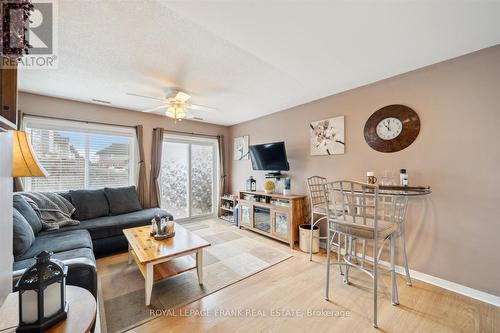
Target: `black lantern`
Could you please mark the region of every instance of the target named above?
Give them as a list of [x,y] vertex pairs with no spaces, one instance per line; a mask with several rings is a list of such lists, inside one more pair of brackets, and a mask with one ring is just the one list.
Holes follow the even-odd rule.
[[60,260],[51,259],[51,254],[44,250],[35,257],[36,263],[25,271],[18,283],[17,287],[19,294],[19,325],[16,332],[30,333],[42,332],[59,322],[67,318],[68,304],[66,303],[65,280],[67,273],[67,267]]
[[256,181],[251,175],[250,177],[246,182],[246,190],[249,191],[256,191]]

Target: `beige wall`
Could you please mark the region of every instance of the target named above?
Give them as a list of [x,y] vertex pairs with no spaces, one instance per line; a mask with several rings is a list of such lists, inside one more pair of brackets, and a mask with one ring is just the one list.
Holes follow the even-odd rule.
[[[161,127],[170,130],[182,131],[193,133],[212,135],[224,135],[227,142],[228,132],[228,127],[192,121],[185,121],[174,123],[171,119],[159,115],[142,113],[129,110],[80,102],[26,93],[19,93],[19,108],[25,114],[55,117],[74,120],[90,121],[129,126],[143,125],[145,158],[147,171],[147,177],[149,182],[151,159],[152,131],[154,127]],[[226,153],[230,144],[226,143]]]
[[[362,180],[367,170],[374,171],[380,175],[384,170],[397,170],[403,167],[408,169],[411,185],[432,185],[433,193],[430,197],[413,199],[410,206],[407,232],[410,267],[415,270],[500,296],[500,270],[497,257],[497,245],[500,240],[500,177],[498,170],[500,161],[500,45],[488,49],[293,108],[282,112],[230,127],[226,127],[187,121],[175,124],[167,118],[115,108],[23,93],[19,97],[20,109],[25,113],[115,124],[144,126],[144,146],[149,179],[152,128],[160,126],[168,129],[226,136],[226,150],[232,151],[232,137],[249,134],[251,144],[285,140],[290,161],[293,193],[306,193],[305,179],[318,173],[331,179],[348,178]],[[386,154],[375,152],[364,142],[363,127],[366,120],[377,108],[396,103],[408,105],[419,114],[422,125],[421,134],[410,147],[398,153]],[[334,156],[309,156],[309,122],[338,115],[346,115],[346,154]],[[264,172],[253,172],[249,161],[232,161],[232,156],[228,156],[232,191],[241,190],[248,175],[254,175],[262,184]]]
[[[250,144],[285,140],[291,169],[292,192],[306,194],[306,178],[313,175],[323,175],[332,180],[344,178],[363,180],[367,170],[374,171],[379,175],[385,170],[408,169],[411,185],[431,185],[433,193],[430,197],[411,200],[407,233],[410,268],[437,277],[500,296],[500,270],[498,258],[500,235],[500,45],[488,49],[339,94],[231,127],[230,136],[250,135]],[[419,114],[422,125],[420,135],[411,146],[400,152],[389,154],[376,152],[365,143],[363,129],[366,120],[375,110],[390,104],[404,104],[412,108]],[[346,138],[346,154],[333,156],[309,156],[309,123],[313,121],[345,114]],[[264,172],[252,171],[250,161],[231,161],[232,192],[242,189],[249,175],[257,176],[258,184],[262,184]]]

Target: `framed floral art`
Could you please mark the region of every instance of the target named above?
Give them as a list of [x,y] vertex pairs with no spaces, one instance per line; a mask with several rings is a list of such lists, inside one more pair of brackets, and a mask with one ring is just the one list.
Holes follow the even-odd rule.
[[335,117],[310,123],[310,149],[311,155],[327,155],[344,154],[345,150],[344,127],[344,116]]

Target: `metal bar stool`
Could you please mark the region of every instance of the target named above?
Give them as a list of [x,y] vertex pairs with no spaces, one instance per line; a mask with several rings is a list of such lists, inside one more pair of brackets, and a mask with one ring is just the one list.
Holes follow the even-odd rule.
[[[350,267],[361,270],[373,278],[373,326],[378,327],[377,317],[378,301],[378,272],[380,256],[385,243],[389,240],[390,260],[390,265],[388,269],[391,274],[391,303],[395,305],[399,304],[395,267],[395,241],[398,234],[398,222],[406,209],[406,203],[401,201],[401,197],[394,196],[387,200],[380,201],[378,186],[351,181],[336,181],[323,184],[325,202],[326,200],[328,227],[326,284],[325,299],[329,301],[330,264],[345,265],[344,283],[349,284],[349,271]],[[368,269],[352,261],[359,258],[353,254],[353,239],[359,239],[373,242],[373,254],[372,269]],[[331,246],[333,242],[335,233],[345,235],[348,240],[347,248],[344,260],[331,263]],[[343,214],[338,214],[340,206]],[[383,242],[379,248],[379,241]]]
[[[412,286],[412,282],[409,270],[406,247],[405,234],[405,228],[407,211],[408,203],[408,195],[402,194],[396,191],[379,190],[379,205],[385,208],[385,205],[392,204],[397,201],[398,205],[398,210],[394,220],[398,227],[397,236],[401,243],[401,247],[404,267],[405,271],[406,279],[406,283],[408,286]],[[362,257],[361,259],[364,264],[367,261],[365,257],[366,249],[366,242],[367,241],[363,240],[362,247]]]
[[[311,213],[311,220],[310,218],[311,230],[310,244],[309,255],[309,260],[312,261],[313,232],[315,226],[322,221],[327,221],[327,204],[325,200],[324,193],[324,184],[326,184],[327,180],[326,178],[319,176],[312,176],[307,179],[308,186],[309,190]],[[341,252],[341,247],[340,234],[334,233],[337,234],[337,243],[333,243],[338,247],[338,260],[340,260]],[[323,237],[319,237],[320,241],[322,239],[328,240],[328,235]],[[315,215],[322,216],[315,221]],[[341,274],[343,274],[341,267],[339,265]]]

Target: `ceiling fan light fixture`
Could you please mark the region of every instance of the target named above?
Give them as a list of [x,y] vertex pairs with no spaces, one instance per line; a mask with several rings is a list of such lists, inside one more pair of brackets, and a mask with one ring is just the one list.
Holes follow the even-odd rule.
[[186,118],[186,113],[184,108],[180,105],[172,105],[167,108],[165,113],[167,117],[171,118],[175,120],[180,120]]
[[163,104],[150,109],[143,110],[142,112],[154,112],[158,110],[163,110],[164,115],[176,121],[184,119],[191,119],[202,120],[202,118],[194,116],[190,110],[212,112],[216,109],[205,106],[188,103],[191,98],[191,96],[184,92],[178,91],[175,96],[166,97],[162,99],[160,98],[132,93],[126,93],[127,95],[151,99],[160,101]]
[[183,108],[179,106],[179,107],[176,108],[176,117],[179,119],[185,118],[186,116],[186,114],[184,108]]
[[169,106],[166,110],[165,114],[167,115],[165,116],[175,119],[176,116],[176,112],[175,107],[171,106]]

